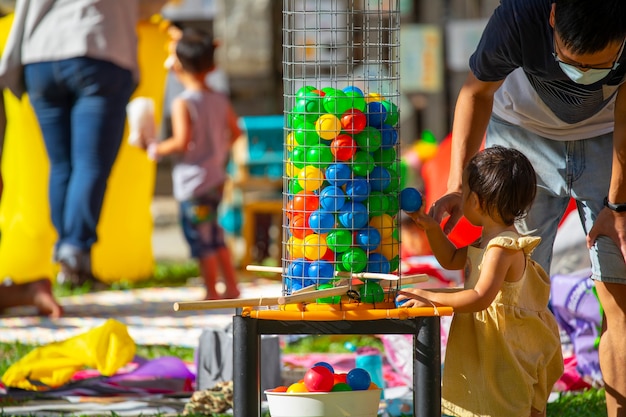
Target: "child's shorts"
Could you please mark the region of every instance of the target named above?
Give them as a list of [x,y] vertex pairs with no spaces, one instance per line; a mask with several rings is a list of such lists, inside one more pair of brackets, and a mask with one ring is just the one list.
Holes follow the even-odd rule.
[[218,223],[218,207],[221,199],[221,195],[217,193],[180,202],[180,217],[182,230],[191,252],[192,258],[201,258],[211,254],[218,249],[225,246],[224,235],[223,229]]

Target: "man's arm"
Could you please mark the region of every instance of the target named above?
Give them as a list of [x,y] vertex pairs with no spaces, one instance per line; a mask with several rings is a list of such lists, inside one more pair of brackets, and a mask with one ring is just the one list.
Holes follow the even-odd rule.
[[470,72],[459,94],[455,109],[452,133],[452,142],[450,168],[447,193],[432,206],[429,213],[439,223],[447,213],[451,216],[444,228],[445,234],[449,233],[461,217],[460,196],[463,170],[473,155],[477,153],[483,140],[492,110],[494,94],[504,81],[492,82],[484,82],[479,80]]
[[[626,171],[626,83],[621,85],[618,91],[615,103],[615,117],[613,139],[613,149],[612,172],[607,199],[612,203],[626,203],[626,185],[625,181]],[[589,248],[594,244],[598,236],[603,235],[610,237],[620,249],[625,261],[626,259],[626,212],[619,213],[611,210],[605,207],[600,212],[594,224],[587,237],[587,244]]]

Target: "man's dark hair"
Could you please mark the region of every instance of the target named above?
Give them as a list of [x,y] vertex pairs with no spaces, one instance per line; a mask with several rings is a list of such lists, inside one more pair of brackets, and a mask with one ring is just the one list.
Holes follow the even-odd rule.
[[626,1],[622,0],[555,0],[555,29],[568,49],[577,54],[585,54],[598,52],[606,48],[610,43],[623,41],[626,37]]
[[184,70],[193,73],[200,73],[210,70],[214,65],[214,46],[211,37],[205,32],[201,30],[193,28],[185,28],[181,38],[178,42],[176,48],[176,55]]
[[466,180],[470,191],[476,193],[482,210],[493,216],[498,215],[506,225],[512,225],[516,220],[524,217],[532,204],[536,194],[536,173],[527,157],[520,152],[516,150],[499,146],[494,146],[483,150],[472,158],[465,170]]

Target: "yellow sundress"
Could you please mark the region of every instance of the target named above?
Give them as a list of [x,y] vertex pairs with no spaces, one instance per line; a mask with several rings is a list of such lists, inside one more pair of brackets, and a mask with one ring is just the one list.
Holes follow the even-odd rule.
[[511,232],[505,232],[492,239],[484,249],[473,246],[468,247],[465,288],[473,288],[478,279],[484,254],[493,246],[522,250],[528,262],[524,276],[518,282],[505,282],[491,305],[483,311],[472,313],[454,313],[448,339],[443,372],[442,403],[442,414],[453,416],[528,417],[531,406],[538,410],[543,410],[553,386],[563,373],[563,362],[559,332],[555,318],[548,308],[550,289],[550,278],[543,269],[529,257],[540,241],[540,237],[524,237]]

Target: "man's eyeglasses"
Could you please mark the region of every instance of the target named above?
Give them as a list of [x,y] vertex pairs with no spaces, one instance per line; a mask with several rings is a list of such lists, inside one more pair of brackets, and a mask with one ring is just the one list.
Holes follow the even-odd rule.
[[594,69],[601,70],[612,70],[616,69],[619,65],[618,60],[622,54],[626,41],[626,40],[623,41],[620,48],[618,53],[611,65],[589,65],[571,62],[565,61],[561,59],[558,55],[560,51],[557,44],[556,40],[556,36],[553,36],[553,55],[555,62],[559,63],[558,62],[584,70]]

